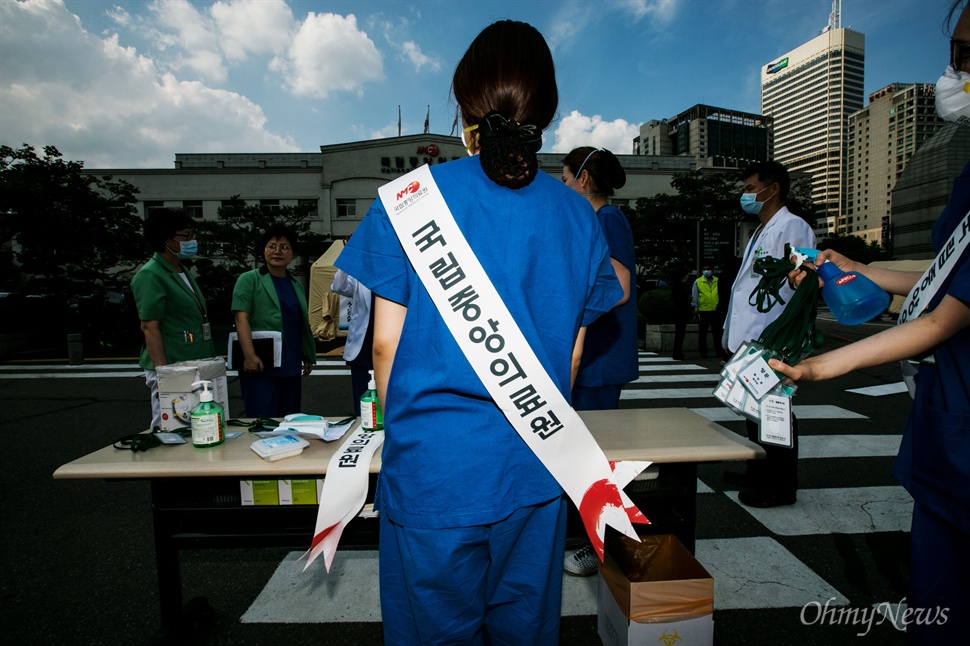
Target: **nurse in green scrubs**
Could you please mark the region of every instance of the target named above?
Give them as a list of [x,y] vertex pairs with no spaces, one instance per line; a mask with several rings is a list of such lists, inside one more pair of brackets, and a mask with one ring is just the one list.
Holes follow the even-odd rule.
[[145,341],[140,354],[139,364],[145,371],[146,384],[151,392],[152,415],[151,428],[160,427],[161,415],[158,394],[157,366],[181,361],[214,357],[216,353],[204,297],[191,272],[186,270],[181,262],[196,255],[198,248],[194,230],[195,224],[181,209],[157,208],[150,211],[144,222],[144,236],[154,252],[153,256],[135,275],[131,283]]

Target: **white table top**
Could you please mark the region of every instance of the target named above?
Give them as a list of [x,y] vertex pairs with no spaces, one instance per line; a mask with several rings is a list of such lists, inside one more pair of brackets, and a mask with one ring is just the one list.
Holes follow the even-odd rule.
[[[272,462],[264,461],[249,448],[256,438],[247,434],[214,447],[199,449],[188,444],[160,446],[141,453],[115,449],[109,446],[61,466],[52,474],[55,479],[97,478],[102,479],[148,479],[172,477],[230,477],[235,476],[269,478],[322,475],[342,441],[326,442],[315,440],[300,455]],[[685,408],[580,411],[581,415],[609,460],[647,460],[660,463],[744,460],[764,457],[763,449],[734,433]],[[380,452],[369,465],[372,473],[380,471]]]

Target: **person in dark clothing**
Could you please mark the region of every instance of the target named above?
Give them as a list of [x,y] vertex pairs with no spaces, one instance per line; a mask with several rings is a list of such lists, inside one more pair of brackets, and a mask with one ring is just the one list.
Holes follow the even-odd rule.
[[686,325],[693,315],[690,300],[690,293],[686,283],[689,273],[685,266],[676,266],[670,274],[670,284],[675,331],[674,346],[672,356],[674,360],[684,360],[686,356],[683,351],[683,343],[686,331]]
[[[722,334],[725,321],[730,301],[731,291],[735,280],[740,269],[741,259],[736,257],[729,257],[724,260],[723,267],[718,284],[718,301],[713,326],[718,339]],[[722,359],[726,360],[730,358],[731,353],[722,348]]]

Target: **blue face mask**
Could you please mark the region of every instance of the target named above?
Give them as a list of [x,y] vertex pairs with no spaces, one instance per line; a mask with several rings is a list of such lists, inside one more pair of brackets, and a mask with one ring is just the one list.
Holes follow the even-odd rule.
[[179,241],[180,248],[179,252],[176,254],[179,259],[189,259],[195,256],[198,252],[198,243],[195,239],[188,241]]
[[711,278],[713,274],[711,270],[704,270],[702,273],[705,278]]
[[745,212],[756,216],[760,211],[764,203],[756,200],[756,196],[765,190],[771,187],[767,187],[755,193],[743,193],[740,198],[741,207]]

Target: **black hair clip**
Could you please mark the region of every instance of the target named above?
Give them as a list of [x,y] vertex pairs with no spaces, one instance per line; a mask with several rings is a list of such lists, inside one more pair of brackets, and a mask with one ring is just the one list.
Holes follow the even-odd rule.
[[486,138],[490,136],[503,137],[513,137],[519,140],[533,153],[538,152],[542,145],[541,131],[533,124],[521,124],[516,121],[508,119],[496,111],[490,111],[483,119],[481,123],[486,127],[479,126],[480,137]]

